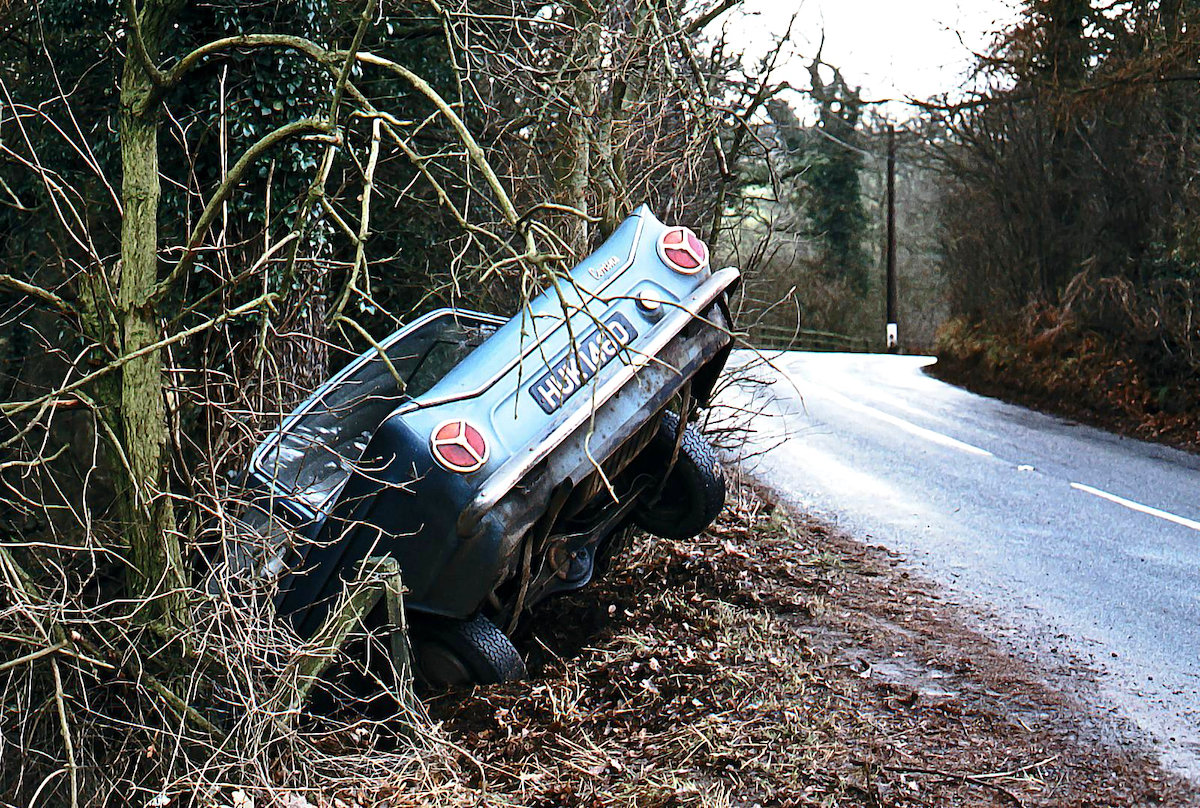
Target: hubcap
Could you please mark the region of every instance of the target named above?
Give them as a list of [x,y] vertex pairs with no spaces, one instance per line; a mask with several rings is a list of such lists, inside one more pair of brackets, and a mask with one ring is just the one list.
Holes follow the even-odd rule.
[[426,680],[435,685],[457,686],[470,683],[473,679],[464,662],[450,649],[439,643],[430,642],[421,645],[418,663],[421,671]]

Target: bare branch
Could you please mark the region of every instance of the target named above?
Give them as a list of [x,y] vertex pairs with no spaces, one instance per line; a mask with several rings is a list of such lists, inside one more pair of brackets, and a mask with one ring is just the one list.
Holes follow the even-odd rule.
[[245,34],[213,40],[188,53],[164,75],[163,87],[168,88],[176,86],[189,72],[197,67],[210,57],[223,56],[238,49],[249,49],[271,47],[291,49],[310,57],[327,68],[331,68],[345,52],[331,51],[303,37],[284,34]]
[[136,0],[126,0],[125,4],[129,30],[129,38],[132,50],[142,68],[155,86],[162,88],[165,84],[165,76],[157,67],[147,50],[145,44],[140,16],[136,8]]
[[239,158],[210,198],[190,235],[183,255],[166,278],[160,282],[151,294],[151,298],[158,298],[167,293],[172,284],[188,272],[194,263],[198,245],[219,214],[221,206],[233,192],[246,172],[259,158],[276,145],[290,138],[311,133],[330,133],[333,126],[327,121],[315,118],[305,118],[279,127],[263,136]]
[[8,286],[24,294],[38,299],[65,314],[73,316],[78,316],[78,311],[65,300],[53,292],[38,286],[33,285],[6,274],[0,274],[0,285]]
[[359,51],[366,31],[373,19],[379,0],[368,0],[364,5],[362,14],[352,42],[346,54],[340,71],[335,82],[333,96],[331,100],[328,120],[331,126],[336,126],[339,116],[339,107],[346,88],[355,59],[355,55]]
[[183,341],[210,328],[216,327],[229,320],[272,302],[279,296],[275,293],[267,293],[205,322],[122,356],[102,368],[90,373],[71,383],[35,399],[22,402],[6,402],[0,405],[0,413],[10,417],[54,399],[73,392],[140,357],[156,352],[163,348]]
[[715,6],[704,12],[698,17],[686,23],[682,29],[684,35],[692,35],[706,27],[715,19],[731,9],[741,4],[744,0],[721,0]]
[[340,317],[350,299],[352,292],[356,290],[358,277],[365,276],[367,270],[366,243],[370,235],[371,198],[374,191],[374,181],[379,155],[382,121],[376,117],[372,123],[372,133],[370,150],[361,193],[360,218],[359,231],[354,235],[355,251],[351,273],[333,308],[330,320],[335,320]]
[[383,67],[402,77],[437,107],[454,128],[460,140],[466,148],[473,163],[482,172],[508,223],[512,226],[517,226],[520,218],[510,198],[475,138],[460,117],[432,86],[421,77],[404,66],[385,58],[366,52],[361,52],[356,56],[361,62]]

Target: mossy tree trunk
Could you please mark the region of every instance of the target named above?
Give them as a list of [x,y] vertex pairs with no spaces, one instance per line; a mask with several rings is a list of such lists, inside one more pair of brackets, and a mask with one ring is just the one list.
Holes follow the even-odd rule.
[[589,221],[589,188],[593,155],[593,140],[592,129],[597,107],[597,76],[599,68],[600,38],[600,22],[594,7],[585,3],[579,3],[572,8],[574,27],[577,33],[572,68],[577,72],[571,88],[572,109],[567,114],[568,135],[566,140],[567,172],[563,182],[566,204],[574,208],[583,215],[574,222],[569,242],[576,255],[581,258],[588,252],[590,238]]
[[[162,320],[156,293],[158,282],[158,224],[159,196],[158,133],[162,106],[155,98],[155,82],[147,62],[160,54],[163,38],[183,2],[179,0],[147,0],[139,11],[131,1],[130,12],[138,17],[146,57],[128,47],[120,92],[120,133],[122,164],[122,222],[117,317],[121,350],[128,354],[160,341]],[[164,400],[162,354],[157,350],[128,363],[122,370],[119,406],[122,441],[130,477],[121,500],[131,566],[129,585],[134,598],[146,599],[144,616],[168,630],[184,625],[187,619],[186,578],[168,485],[168,429]]]

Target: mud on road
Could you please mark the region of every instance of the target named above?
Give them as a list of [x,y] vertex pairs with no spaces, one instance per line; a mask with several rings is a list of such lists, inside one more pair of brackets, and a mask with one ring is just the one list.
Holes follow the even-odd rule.
[[530,663],[531,679],[522,683],[443,695],[430,701],[430,711],[462,750],[463,771],[472,771],[484,804],[550,806],[1081,806],[1197,805],[1200,797],[1188,784],[1164,772],[1145,749],[1107,745],[1103,731],[1075,697],[1056,692],[1000,646],[967,627],[961,615],[940,601],[936,586],[911,576],[896,557],[769,504],[747,487],[731,492],[731,508],[709,534],[688,543],[639,537],[605,578],[579,594],[547,603],[529,621],[520,644]]

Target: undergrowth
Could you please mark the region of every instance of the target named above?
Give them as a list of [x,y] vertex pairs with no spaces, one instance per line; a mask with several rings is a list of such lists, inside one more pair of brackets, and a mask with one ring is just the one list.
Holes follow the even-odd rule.
[[[816,560],[794,540],[789,523],[743,490],[734,508],[707,535],[685,543],[640,537],[626,561],[595,588],[539,608],[525,642],[530,651],[532,680],[476,693],[465,699],[454,693],[433,701],[431,713],[484,763],[478,785],[498,805],[696,806],[836,804],[853,788],[833,773],[850,755],[840,739],[853,710],[837,700],[820,670],[824,658],[798,639],[787,615],[810,616],[822,610],[821,579]],[[765,590],[746,564],[759,555],[774,568],[779,558],[790,558],[790,582]]]
[[951,319],[938,332],[936,351],[939,361],[931,370],[936,375],[979,392],[1147,440],[1200,452],[1200,383],[1186,365],[1164,361],[1161,348],[1135,337],[1122,338],[1084,327],[1069,318],[1042,311],[1015,324],[972,323],[962,318]]

